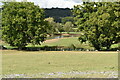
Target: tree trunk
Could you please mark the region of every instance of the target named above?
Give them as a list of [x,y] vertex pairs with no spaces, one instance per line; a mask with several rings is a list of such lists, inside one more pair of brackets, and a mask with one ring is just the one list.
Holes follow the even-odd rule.
[[98,45],[94,45],[95,49],[99,51],[101,50],[100,46]]
[[19,50],[22,50],[22,47],[18,47]]
[[95,50],[96,48],[99,52],[101,49],[100,47],[95,47]]
[[107,48],[108,52],[110,49],[110,45],[108,45]]
[[26,50],[26,47],[24,46],[25,47],[21,46],[20,46],[19,45],[18,50]]

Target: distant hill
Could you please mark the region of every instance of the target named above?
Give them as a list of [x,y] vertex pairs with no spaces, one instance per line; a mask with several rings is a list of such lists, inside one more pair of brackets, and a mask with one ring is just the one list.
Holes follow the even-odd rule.
[[46,17],[45,15],[46,18],[51,17],[53,17],[55,20],[55,22],[61,22],[61,18],[65,17],[72,16],[72,12],[70,11],[73,9],[65,8],[45,8],[44,11],[45,9],[45,13]]
[[[44,8],[45,12],[45,18],[52,17],[54,18],[55,22],[61,22],[61,18],[66,17],[72,16],[72,12],[70,11],[73,9],[67,8]],[[1,12],[1,7],[0,10]]]

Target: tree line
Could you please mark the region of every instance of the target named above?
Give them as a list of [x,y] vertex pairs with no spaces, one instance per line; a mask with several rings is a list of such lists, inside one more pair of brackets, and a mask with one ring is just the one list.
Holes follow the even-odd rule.
[[73,30],[73,28],[77,28],[77,31],[80,31],[84,34],[80,36],[79,39],[81,43],[85,42],[89,42],[96,50],[102,50],[104,49],[109,50],[111,45],[115,43],[118,43],[120,39],[120,18],[119,14],[120,8],[120,2],[83,2],[83,4],[81,5],[74,6],[73,10],[71,11],[73,15],[72,17],[68,17],[62,18],[62,19],[61,23],[57,22],[55,22],[54,18],[50,17],[49,18],[45,18],[45,10],[40,8],[38,6],[31,2],[4,2],[2,13],[2,40],[3,40],[12,46],[16,46],[20,49],[23,49],[27,44],[31,43],[35,45],[36,44],[41,44],[46,38],[48,34],[53,34],[57,32],[60,32],[65,31],[69,33],[70,30]]
[[71,10],[73,9],[65,8],[44,8],[45,14],[45,18],[53,17],[55,22],[60,23],[62,22],[62,18],[67,17],[72,17],[73,16]]

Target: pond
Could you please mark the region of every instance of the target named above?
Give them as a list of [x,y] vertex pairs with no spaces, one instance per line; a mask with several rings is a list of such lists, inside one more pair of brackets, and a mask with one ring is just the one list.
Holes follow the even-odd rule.
[[79,35],[77,34],[72,34],[66,35],[62,34],[64,35],[54,35],[46,38],[49,39],[56,39],[68,37],[79,37]]

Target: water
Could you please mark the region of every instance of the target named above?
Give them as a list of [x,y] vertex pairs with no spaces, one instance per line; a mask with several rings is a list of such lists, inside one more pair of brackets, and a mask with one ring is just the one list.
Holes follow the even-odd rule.
[[48,39],[56,39],[68,37],[77,37],[79,35],[54,35],[47,38]]

